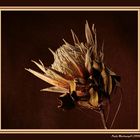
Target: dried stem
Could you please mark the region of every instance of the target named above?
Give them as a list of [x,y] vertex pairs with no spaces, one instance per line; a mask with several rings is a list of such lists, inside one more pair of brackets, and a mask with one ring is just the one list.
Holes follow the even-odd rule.
[[109,117],[110,111],[110,103],[111,102],[107,101],[107,111],[106,120],[106,124],[107,122]]
[[101,107],[100,111],[101,119],[105,130],[106,128],[107,130],[107,125],[105,119],[105,115],[103,109]]
[[117,108],[115,115],[111,124],[110,128],[112,128],[113,125],[117,115],[118,115],[118,111],[119,112],[122,101],[123,95],[123,89],[120,87],[119,87],[121,91],[120,94],[121,92],[120,97],[120,101]]

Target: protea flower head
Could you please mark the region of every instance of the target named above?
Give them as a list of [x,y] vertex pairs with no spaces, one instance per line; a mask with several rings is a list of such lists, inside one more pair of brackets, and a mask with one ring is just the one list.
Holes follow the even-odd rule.
[[42,62],[39,59],[39,63],[34,61],[31,62],[35,63],[42,71],[42,73],[40,73],[31,69],[25,69],[42,80],[48,83],[53,86],[42,89],[42,91],[46,91],[53,92],[62,93],[59,97],[59,101],[60,99],[61,103],[60,107],[67,108],[72,108],[76,106],[77,105],[87,108],[94,109],[100,109],[101,107],[105,102],[110,100],[111,95],[114,88],[120,81],[120,77],[118,76],[112,71],[104,64],[104,58],[103,45],[101,46],[101,50],[98,49],[97,44],[97,39],[96,30],[93,23],[92,30],[90,29],[87,21],[86,20],[85,29],[86,43],[80,42],[77,37],[75,33],[71,30],[74,43],[74,45],[69,44],[69,43],[64,40],[64,44],[60,47],[54,52],[53,50],[49,49],[52,53],[54,58],[54,60],[53,64],[49,67],[44,66]]

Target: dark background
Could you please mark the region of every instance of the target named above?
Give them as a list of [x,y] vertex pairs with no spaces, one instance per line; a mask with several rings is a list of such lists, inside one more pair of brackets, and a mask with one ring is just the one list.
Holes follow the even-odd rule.
[[[99,47],[104,39],[105,45],[104,49],[105,55],[105,64],[109,66],[111,69],[122,77],[121,85],[124,90],[123,102],[121,108],[114,124],[113,128],[128,129],[132,129],[137,128],[137,50],[137,12],[122,11],[116,12],[109,11],[97,12],[75,12],[77,11],[69,12],[64,11],[62,12],[58,11],[28,12],[10,12],[2,12],[2,129],[6,128],[13,129],[17,128],[36,129],[43,128],[41,129],[62,128],[70,128],[75,129],[82,128],[86,129],[103,128],[99,114],[96,113],[90,110],[84,110],[85,114],[77,109],[67,111],[63,111],[57,108],[57,100],[58,94],[54,93],[46,93],[40,92],[40,89],[50,86],[49,85],[24,70],[24,68],[30,68],[38,70],[35,65],[30,62],[31,59],[36,60],[41,59],[46,66],[49,66],[53,61],[53,57],[48,48],[48,47],[55,51],[63,43],[62,39],[64,39],[73,44],[70,29],[73,29],[81,41],[85,41],[84,29],[85,21],[88,20],[90,27],[94,22],[97,28],[98,42]],[[119,94],[116,94],[112,101],[112,113],[116,109],[119,98]],[[112,118],[113,114],[109,117]]]
[[80,0],[66,0],[68,1],[62,0],[0,0],[0,5],[3,6],[138,6],[140,5],[140,1],[138,0],[110,0],[85,0],[87,1],[83,0],[82,1]]

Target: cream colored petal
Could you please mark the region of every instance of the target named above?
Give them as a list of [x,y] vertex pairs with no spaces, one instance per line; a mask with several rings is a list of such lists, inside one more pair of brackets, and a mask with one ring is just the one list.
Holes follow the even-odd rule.
[[85,29],[85,34],[87,42],[89,45],[94,45],[94,42],[91,30],[90,30],[88,22],[86,20]]
[[68,93],[70,91],[67,89],[56,87],[50,87],[48,88],[42,89],[41,91],[55,92],[58,93]]
[[96,49],[97,52],[97,39],[96,30],[94,24],[92,25],[92,29],[94,36],[94,42],[95,42],[94,46]]
[[76,34],[74,33],[72,29],[71,30],[71,31],[74,42],[75,45],[80,44],[79,40]]
[[108,91],[109,95],[111,94],[112,90],[112,77],[109,75],[108,87]]
[[77,69],[79,76],[83,77],[83,73],[81,69],[77,64],[73,58],[71,57],[67,51],[65,51],[65,54],[68,58],[72,64],[76,71]]
[[70,82],[70,92],[73,93],[71,92],[76,91],[76,84],[74,80]]
[[50,68],[48,68],[52,73],[53,71],[53,75],[55,75],[55,78],[59,80],[57,81],[60,81],[65,84],[68,85],[69,85],[70,81],[66,79],[62,76],[58,73],[60,72],[57,72],[57,71]]
[[105,92],[107,92],[108,84],[108,82],[109,78],[104,68],[101,73],[102,79],[103,77],[104,88]]
[[37,77],[46,82],[55,86],[60,87],[66,87],[66,85],[65,85],[59,81],[52,79],[46,76],[45,75],[35,71],[31,69],[24,69],[28,71]]
[[92,64],[91,57],[91,51],[90,53],[91,49],[90,47],[87,51],[86,55],[85,56],[85,67],[88,71],[90,74],[92,71],[92,65],[91,62]]
[[89,93],[90,93],[90,97],[89,102],[93,107],[98,107],[98,99],[99,101],[98,96],[98,92],[96,91],[92,88],[90,88]]
[[[44,67],[43,63],[40,64],[35,61],[31,60],[35,65],[37,65],[43,72],[46,73],[45,67]],[[42,65],[41,65],[42,64]]]

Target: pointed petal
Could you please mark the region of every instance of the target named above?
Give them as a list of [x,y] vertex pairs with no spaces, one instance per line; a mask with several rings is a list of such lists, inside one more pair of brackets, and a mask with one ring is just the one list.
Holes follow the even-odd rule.
[[72,29],[71,30],[71,31],[74,42],[75,46],[76,44],[80,44],[79,40],[75,33],[74,33]]
[[59,93],[67,93],[68,91],[68,89],[61,88],[57,87],[50,87],[48,88],[43,89],[40,91],[43,91],[54,92]]
[[106,93],[107,91],[107,90],[109,78],[104,68],[101,73],[102,79],[103,77],[104,89]]
[[95,47],[97,50],[97,40],[96,29],[93,23],[92,28],[93,33],[94,37]]
[[65,79],[64,77],[59,74],[60,73],[55,70],[51,68],[48,68],[49,70],[53,72],[57,80],[58,79],[60,80],[58,81],[63,81],[61,82],[69,85],[69,80]]
[[52,79],[46,76],[45,75],[35,71],[31,69],[24,69],[28,71],[37,77],[46,82],[55,86],[62,87],[66,87],[66,85],[65,85],[59,81]]
[[54,51],[49,48],[48,48],[53,55],[55,59],[55,57],[56,55]]
[[101,51],[103,54],[104,50],[104,40],[102,43]]
[[90,47],[87,51],[86,55],[85,56],[85,67],[88,71],[90,74],[92,71],[92,65],[91,62],[92,64],[91,57],[91,51],[90,53],[91,49]]
[[73,80],[73,77],[67,75],[56,70],[52,68],[47,68],[52,71],[66,80]]
[[44,67],[44,66],[41,65],[35,61],[31,60],[31,62],[32,62],[36,65],[45,73],[46,73],[46,71]]
[[108,90],[109,96],[111,94],[112,90],[112,78],[113,77],[109,76],[108,86]]
[[88,22],[86,20],[85,29],[85,34],[87,42],[89,45],[94,45],[94,42],[91,30],[90,30]]
[[66,46],[71,46],[71,44],[69,44],[64,38],[63,40]]
[[45,68],[45,67],[42,61],[39,59],[40,64]]

